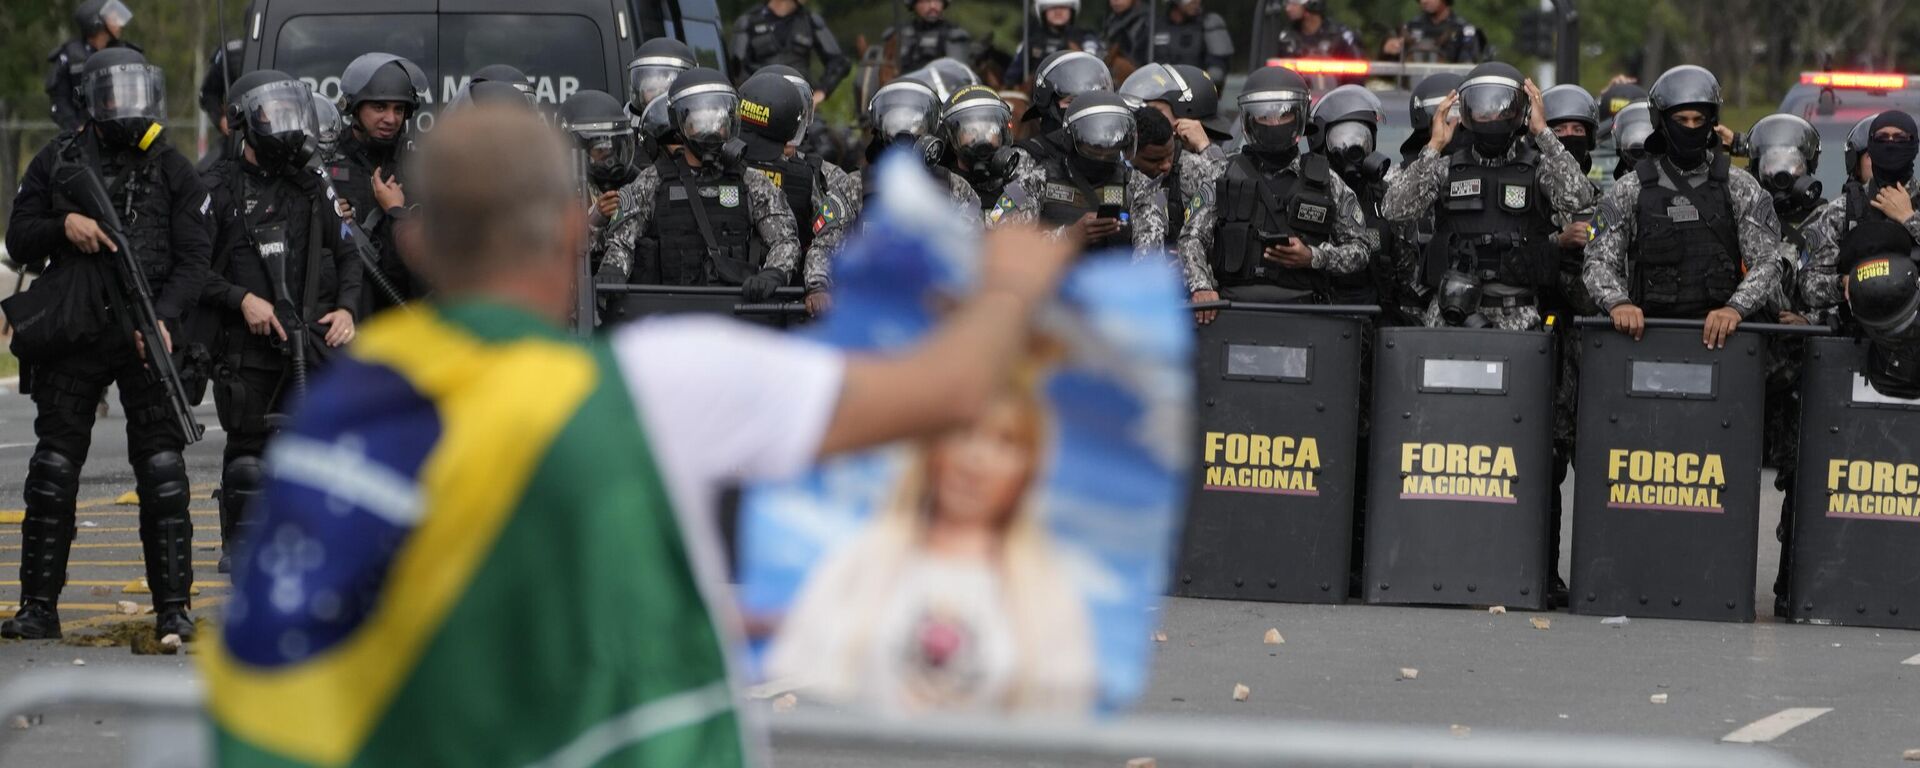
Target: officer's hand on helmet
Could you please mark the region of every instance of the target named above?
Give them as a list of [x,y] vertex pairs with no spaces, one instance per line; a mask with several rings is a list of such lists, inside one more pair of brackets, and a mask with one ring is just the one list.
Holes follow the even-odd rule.
[[1591,229],[1587,223],[1575,221],[1567,224],[1560,232],[1555,235],[1556,244],[1563,248],[1583,248],[1591,241]]
[[1203,152],[1211,146],[1211,139],[1204,126],[1200,121],[1189,118],[1179,118],[1174,123],[1175,133],[1188,152],[1198,153]]
[[244,297],[240,308],[245,322],[253,334],[263,336],[273,334],[283,341],[287,339],[287,333],[276,316],[273,305],[264,299],[249,292]]
[[382,211],[406,206],[406,197],[401,184],[390,174],[383,174],[383,169],[376,168],[372,177],[373,193],[376,200]]
[[1437,152],[1444,153],[1451,142],[1461,119],[1452,112],[1458,98],[1458,92],[1454,91],[1448,94],[1435,109],[1435,118],[1431,124],[1431,135],[1427,147]]
[[[1219,292],[1212,290],[1198,290],[1191,293],[1191,301],[1196,304],[1215,302],[1220,300]],[[1208,309],[1195,311],[1196,320],[1199,325],[1210,325],[1217,317],[1217,310]]]
[[1735,148],[1738,137],[1732,129],[1725,125],[1715,125],[1714,132],[1718,138],[1723,148],[1730,152]]
[[805,302],[809,315],[816,318],[825,314],[831,310],[831,296],[826,290],[817,290],[806,295]]
[[1284,267],[1294,269],[1302,269],[1311,267],[1312,255],[1311,247],[1297,238],[1292,238],[1286,243],[1267,246],[1264,251],[1264,257],[1268,260],[1276,262]]
[[77,213],[68,213],[64,221],[65,237],[82,253],[93,254],[105,250],[117,253],[117,247],[95,220]]
[[601,218],[606,221],[611,221],[618,211],[620,199],[618,190],[610,190],[603,193],[596,199],[595,206]]
[[1709,349],[1724,349],[1726,340],[1737,328],[1743,319],[1739,311],[1729,307],[1722,307],[1707,314],[1703,336],[1703,344]]
[[330,312],[320,318],[318,323],[328,328],[325,339],[328,346],[336,348],[344,345],[352,341],[356,334],[356,328],[352,313],[341,307]]
[[742,284],[742,295],[750,302],[761,302],[773,296],[777,290],[786,283],[787,277],[783,270],[771,266],[745,279]]
[[1627,302],[1614,307],[1609,313],[1616,331],[1630,336],[1637,341],[1641,339],[1644,333],[1645,325],[1644,312],[1638,307]]
[[1888,187],[1884,187],[1879,190],[1871,205],[1895,222],[1904,223],[1914,216],[1915,211],[1907,186],[1903,183]]
[[1545,119],[1546,112],[1541,91],[1530,78],[1524,81],[1523,88],[1529,99],[1529,135],[1537,135],[1550,130]]

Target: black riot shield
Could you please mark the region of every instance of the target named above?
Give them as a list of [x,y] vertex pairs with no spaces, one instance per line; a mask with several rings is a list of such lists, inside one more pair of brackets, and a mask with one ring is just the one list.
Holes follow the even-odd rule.
[[1356,476],[1355,465],[1360,399],[1361,344],[1368,322],[1352,315],[1378,313],[1376,308],[1232,304],[1219,311],[1216,321],[1200,330],[1198,339],[1200,463],[1194,479],[1173,595],[1283,602],[1341,603],[1346,597]]
[[1381,330],[1376,346],[1364,585],[1368,603],[1501,605],[1532,609],[1545,608],[1548,554],[1547,535],[1553,472],[1551,442],[1554,359],[1551,337],[1548,333],[1454,328],[1391,328]]
[[1866,358],[1866,344],[1851,339],[1812,339],[1802,377],[1802,423],[1790,583],[1791,617],[1794,621],[1912,629],[1920,629],[1920,568],[1915,567],[1920,547],[1920,401],[1881,396],[1860,373]]
[[1753,620],[1767,346],[1763,334],[1797,330],[1780,326],[1745,324],[1718,351],[1704,348],[1700,320],[1650,320],[1639,342],[1613,330],[1608,318],[1579,319],[1583,349],[1576,444],[1571,609],[1573,613],[1748,622]]
[[604,299],[606,308],[602,313],[602,325],[612,325],[657,315],[684,314],[712,314],[733,316],[745,321],[782,329],[802,324],[810,317],[803,302],[804,292],[801,288],[782,288],[766,303],[747,303],[737,287],[638,285],[599,285],[596,290]]

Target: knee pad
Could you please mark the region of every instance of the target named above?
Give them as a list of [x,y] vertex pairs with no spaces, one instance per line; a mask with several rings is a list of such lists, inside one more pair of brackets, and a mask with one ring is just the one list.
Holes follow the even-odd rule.
[[42,450],[32,455],[25,487],[26,502],[31,506],[46,506],[52,509],[65,508],[70,517],[78,488],[80,466],[64,455],[50,450]]
[[222,485],[223,493],[257,493],[262,487],[264,476],[262,459],[255,456],[241,456],[230,461],[225,465]]
[[184,457],[177,451],[161,451],[136,460],[134,464],[137,485],[143,506],[152,503],[177,504],[184,509],[190,492]]

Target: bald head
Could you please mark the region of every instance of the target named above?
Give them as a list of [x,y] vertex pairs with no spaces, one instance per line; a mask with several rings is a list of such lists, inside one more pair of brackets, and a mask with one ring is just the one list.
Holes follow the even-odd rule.
[[[410,180],[420,206],[417,229],[407,251],[408,262],[440,292],[450,294],[487,294],[495,298],[541,303],[535,310],[566,312],[579,246],[586,226],[583,206],[576,201],[569,146],[562,136],[527,108],[480,103],[444,116],[413,158]],[[546,306],[555,290],[560,292],[557,307]]]

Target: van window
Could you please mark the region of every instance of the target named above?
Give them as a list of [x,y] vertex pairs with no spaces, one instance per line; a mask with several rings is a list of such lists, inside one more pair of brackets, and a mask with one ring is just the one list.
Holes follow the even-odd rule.
[[[272,68],[286,72],[303,81],[327,98],[336,99],[340,96],[340,75],[352,60],[365,53],[384,52],[404,57],[421,66],[432,81],[437,80],[432,52],[436,43],[435,17],[427,14],[389,15],[316,15],[293,17],[280,27],[273,51]],[[436,92],[429,98],[437,102],[441,100]]]
[[624,82],[608,91],[604,43],[606,36],[592,18],[575,15],[535,14],[504,14],[464,15],[453,14],[440,16],[440,46],[435,101],[443,104],[459,90],[473,70],[492,64],[513,65],[531,76],[538,102],[558,104],[580,89],[602,90],[619,95],[624,93]]

